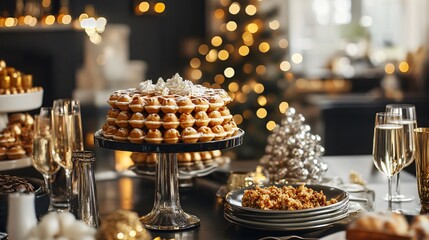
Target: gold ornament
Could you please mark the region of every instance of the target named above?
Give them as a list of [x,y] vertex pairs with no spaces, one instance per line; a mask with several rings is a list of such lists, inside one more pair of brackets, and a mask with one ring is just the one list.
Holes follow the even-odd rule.
[[98,229],[96,237],[97,240],[119,240],[117,239],[126,240],[147,240],[151,239],[150,233],[143,227],[139,220],[137,213],[129,211],[123,210],[118,210],[108,215],[105,219],[104,217],[100,228]]

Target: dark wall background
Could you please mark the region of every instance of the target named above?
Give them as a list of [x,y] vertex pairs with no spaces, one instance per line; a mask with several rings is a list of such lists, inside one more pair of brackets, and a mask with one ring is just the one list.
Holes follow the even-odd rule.
[[[130,0],[72,0],[70,4],[70,10],[73,17],[78,17],[84,10],[86,5],[90,4],[94,6],[97,15],[107,18],[108,25],[116,23],[127,24],[131,28],[130,41],[130,60],[144,60],[148,66],[146,77],[153,79],[160,77],[168,77],[177,72],[181,72],[187,61],[182,55],[184,42],[190,39],[199,39],[205,36],[205,1],[185,0],[176,1],[172,0],[161,1],[167,6],[165,12],[161,14],[144,15],[138,16],[133,13],[134,2]],[[33,74],[35,84],[43,86],[45,90],[44,104],[49,104],[53,99],[70,97],[75,86],[76,70],[83,65],[83,40],[87,37],[84,32],[71,29],[54,28],[50,29],[39,28],[27,29],[9,29],[1,28],[0,33],[0,59],[6,60],[7,64],[27,73]],[[9,12],[14,12],[15,0],[1,0],[0,5],[1,13],[5,16],[5,8]]]

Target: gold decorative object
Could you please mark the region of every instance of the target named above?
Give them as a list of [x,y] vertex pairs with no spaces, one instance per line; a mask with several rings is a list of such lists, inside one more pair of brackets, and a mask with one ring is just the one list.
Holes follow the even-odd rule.
[[418,128],[414,130],[416,143],[416,174],[418,187],[418,191],[420,199],[421,205],[425,205],[426,209],[429,202],[429,172],[428,168],[429,164],[429,128]]
[[101,226],[98,230],[96,236],[96,240],[115,240],[119,239],[124,240],[147,240],[152,239],[150,234],[142,225],[136,212],[129,211],[123,210],[118,210],[103,218]]

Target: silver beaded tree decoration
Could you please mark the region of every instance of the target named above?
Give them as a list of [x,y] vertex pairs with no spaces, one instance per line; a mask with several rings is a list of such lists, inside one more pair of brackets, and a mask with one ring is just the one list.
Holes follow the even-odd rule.
[[294,108],[289,108],[285,113],[281,122],[273,131],[273,132],[268,138],[268,143],[265,149],[265,154],[260,160],[260,165],[264,168],[264,172],[268,175],[271,183],[276,183],[284,181],[293,181],[320,182],[328,167],[321,157],[324,152],[324,148],[320,145],[321,137],[310,133],[311,127],[305,124],[305,119],[302,114],[298,114]]

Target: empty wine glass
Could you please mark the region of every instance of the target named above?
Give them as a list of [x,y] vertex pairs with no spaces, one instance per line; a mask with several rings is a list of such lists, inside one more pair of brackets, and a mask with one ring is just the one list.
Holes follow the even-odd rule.
[[53,128],[52,134],[53,142],[53,146],[52,151],[54,160],[65,170],[66,184],[66,192],[65,203],[67,208],[71,207],[69,204],[71,192],[72,155],[73,151],[83,151],[82,130],[80,108],[79,100],[63,99],[56,99],[53,104],[53,120],[52,124]]
[[400,171],[404,166],[404,147],[403,143],[404,133],[404,128],[402,124],[399,124],[401,120],[401,115],[393,113],[388,113],[383,112],[379,113],[376,113],[373,142],[373,160],[376,168],[387,176],[388,182],[388,193],[387,197],[388,201],[388,207],[387,211],[392,211],[392,177]]
[[[400,114],[402,117],[402,123],[404,130],[404,136],[403,141],[404,139],[405,159],[405,168],[409,165],[414,161],[415,157],[415,150],[414,129],[417,128],[417,119],[416,115],[415,106],[411,104],[387,104],[386,107],[386,112],[390,112]],[[415,198],[412,196],[408,196],[401,194],[400,187],[400,172],[397,173],[395,191],[392,197],[392,201],[399,202],[411,201]]]
[[[51,126],[51,116],[52,108],[42,107],[39,115],[35,116],[34,132],[33,137],[33,146],[32,163],[33,167],[43,175],[45,186],[50,192],[50,196],[52,197],[52,176],[58,171],[60,167],[54,160],[51,153],[52,141]],[[52,200],[51,198],[50,205],[50,209],[52,209]]]

